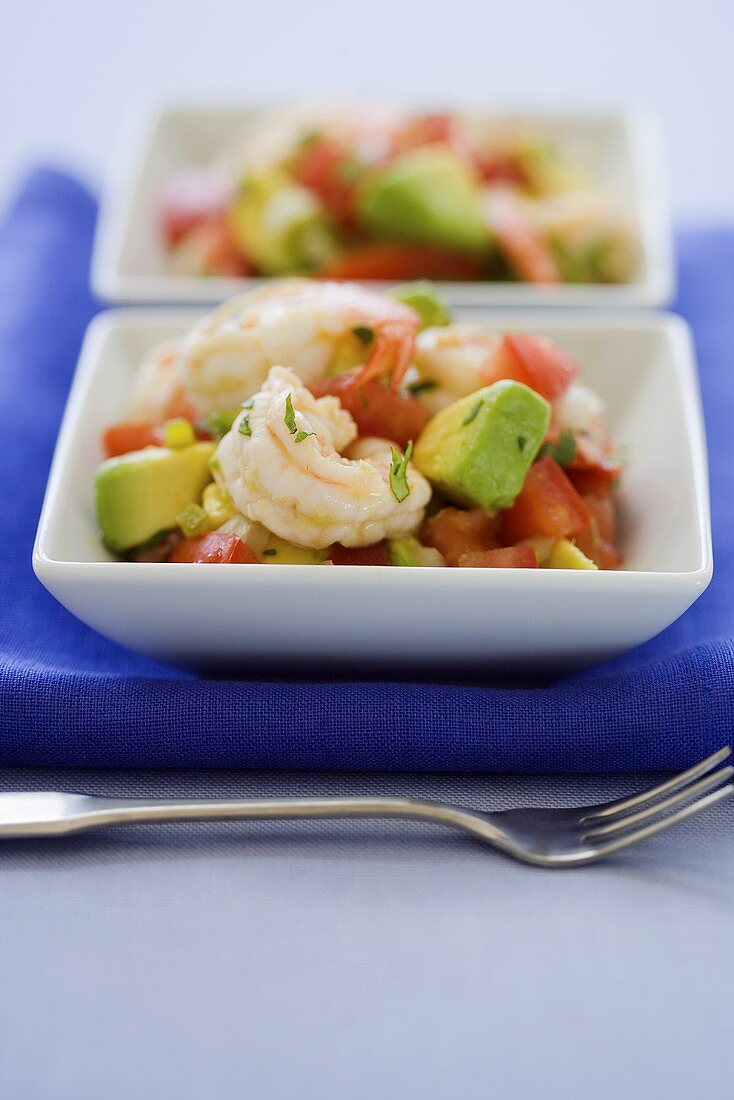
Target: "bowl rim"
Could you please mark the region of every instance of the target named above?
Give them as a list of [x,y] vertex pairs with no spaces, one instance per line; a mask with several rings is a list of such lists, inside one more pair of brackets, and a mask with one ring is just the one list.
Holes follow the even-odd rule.
[[[543,288],[521,283],[478,281],[435,282],[441,293],[452,305],[543,308],[658,307],[670,304],[676,288],[671,214],[663,133],[659,113],[649,104],[602,106],[580,110],[571,106],[497,101],[488,112],[486,104],[447,98],[440,105],[428,97],[400,97],[407,107],[416,109],[461,108],[499,116],[519,116],[542,121],[563,121],[567,123],[614,122],[624,130],[629,146],[636,203],[640,214],[639,246],[645,258],[645,278],[618,284],[572,284]],[[139,187],[160,127],[174,115],[205,115],[258,111],[293,102],[294,96],[262,100],[142,98],[127,112],[105,180],[92,253],[91,281],[94,292],[103,300],[112,304],[212,303],[271,281],[268,277],[237,278],[221,277],[178,277],[165,274],[125,274],[121,262],[124,246],[137,212]],[[378,290],[398,285],[394,282],[373,281],[369,284]]]
[[358,577],[370,584],[379,576],[382,585],[404,587],[421,586],[427,580],[457,588],[467,585],[489,587],[548,589],[570,587],[577,593],[585,592],[583,585],[626,588],[636,591],[707,587],[713,573],[713,561],[707,457],[703,416],[691,329],[684,319],[673,313],[632,311],[625,313],[590,312],[545,314],[539,310],[514,311],[496,315],[499,328],[504,316],[512,317],[513,324],[533,323],[545,326],[592,330],[608,327],[666,332],[673,344],[673,364],[684,413],[685,435],[691,463],[695,495],[695,513],[689,518],[696,528],[698,563],[692,570],[628,570],[600,571],[489,569],[448,569],[441,567],[397,570],[393,567],[369,565],[314,569],[312,565],[297,564],[274,570],[270,564],[253,563],[222,571],[191,563],[140,563],[113,561],[81,561],[52,555],[47,548],[61,518],[56,504],[77,439],[77,428],[87,393],[98,372],[104,369],[103,344],[117,331],[148,326],[170,328],[172,323],[183,328],[202,313],[201,307],[190,308],[162,307],[109,309],[97,315],[88,326],[62,418],[37,527],[32,554],[33,569],[40,580],[76,575],[91,579],[126,580],[134,575],[136,584],[160,584],[160,576],[187,577],[189,582],[220,585],[242,580],[242,568],[251,571],[259,585],[299,586],[307,576],[310,585],[351,587]]

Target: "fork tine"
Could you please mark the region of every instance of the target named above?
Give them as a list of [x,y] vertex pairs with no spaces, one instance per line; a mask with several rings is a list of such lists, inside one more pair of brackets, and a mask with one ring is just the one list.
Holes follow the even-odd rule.
[[729,766],[703,778],[666,798],[636,812],[616,818],[609,824],[593,825],[584,831],[585,837],[602,838],[627,829],[636,824],[661,815],[698,795],[706,793],[734,776],[734,767]]
[[652,836],[692,816],[729,796],[734,792],[734,784],[728,784],[685,806],[673,814],[666,816],[631,833],[618,838],[600,846],[595,849],[595,858],[600,858],[620,850]]
[[699,763],[656,786],[632,796],[611,802],[582,819],[582,823],[599,818],[611,817],[662,796],[708,773],[731,755],[732,750],[730,746],[725,746]]

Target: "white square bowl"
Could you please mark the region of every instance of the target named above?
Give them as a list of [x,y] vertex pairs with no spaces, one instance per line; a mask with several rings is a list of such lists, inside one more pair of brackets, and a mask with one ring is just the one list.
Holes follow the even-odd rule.
[[[147,110],[142,118],[131,119],[125,138],[120,145],[103,199],[92,264],[92,285],[100,298],[116,303],[214,303],[263,281],[259,279],[181,277],[168,274],[158,218],[159,201],[165,181],[179,169],[208,163],[247,120],[264,108],[249,106],[188,106],[182,104]],[[449,282],[437,284],[445,299],[454,305],[531,307],[544,306],[593,307],[659,306],[669,303],[675,289],[671,228],[660,129],[655,116],[643,111],[580,113],[514,109],[502,110],[502,117],[529,120],[541,134],[567,148],[588,174],[612,193],[637,233],[638,263],[630,282],[617,285],[569,285],[541,287],[518,283],[478,282]]]
[[329,665],[359,671],[368,666],[389,673],[408,667],[493,671],[561,670],[596,663],[643,642],[673,622],[704,592],[712,573],[706,451],[692,343],[687,325],[676,316],[633,314],[612,318],[588,315],[496,314],[483,318],[489,327],[546,333],[580,361],[583,378],[605,398],[611,435],[628,457],[621,497],[624,570],[609,572],[535,570],[245,565],[141,564],[113,561],[98,539],[93,508],[93,483],[103,427],[124,417],[132,375],[142,354],[155,342],[184,331],[199,315],[191,310],[149,310],[104,313],[90,325],[63,420],[34,547],[33,564],[38,578],[64,606],[92,627],[125,646],[172,662],[225,667]]

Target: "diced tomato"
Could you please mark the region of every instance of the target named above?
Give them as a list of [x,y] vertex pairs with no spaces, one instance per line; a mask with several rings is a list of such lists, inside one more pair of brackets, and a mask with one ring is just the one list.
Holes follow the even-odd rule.
[[502,185],[485,188],[485,207],[487,223],[509,263],[521,279],[536,284],[558,284],[561,280],[559,270],[552,252],[539,231],[530,220],[522,200],[513,187]]
[[494,353],[482,368],[482,380],[486,386],[500,379],[512,379],[526,384],[551,403],[564,393],[576,376],[578,368],[572,359],[547,339],[524,334],[506,334]]
[[314,273],[318,278],[356,280],[394,280],[409,281],[423,278],[451,280],[476,280],[482,278],[483,270],[481,262],[475,258],[465,255],[430,247],[389,242],[378,242],[350,249],[340,258]]
[[591,518],[588,508],[564,472],[548,455],[536,462],[529,470],[522,490],[513,507],[502,514],[505,542],[514,543],[533,536],[544,535],[558,538],[572,536],[590,524]]
[[599,569],[608,570],[616,568],[619,564],[621,559],[620,555],[612,543],[601,538],[595,523],[593,523],[576,534],[574,540],[579,549],[597,565]]
[[430,418],[430,413],[417,398],[392,390],[376,378],[355,387],[354,381],[361,368],[356,369],[334,377],[319,379],[309,385],[314,396],[320,397],[331,394],[338,397],[342,405],[353,417],[361,435],[372,435],[390,439],[404,448],[410,440],[416,439]]
[[591,523],[575,536],[575,542],[584,554],[596,563],[600,569],[614,569],[619,565],[621,558],[614,544],[616,537],[616,506],[613,498],[608,493],[604,495],[584,495],[584,501],[591,516]]
[[297,180],[313,192],[321,201],[332,216],[338,220],[351,220],[354,193],[357,180],[352,173],[347,171],[351,161],[350,153],[340,144],[326,137],[316,137],[305,146],[298,158],[294,169]]
[[388,549],[383,541],[372,546],[347,548],[338,543],[331,548],[330,555],[331,560],[334,565],[376,565],[385,566],[390,564]]
[[486,183],[494,183],[509,184],[515,186],[524,186],[527,182],[527,176],[520,165],[510,159],[503,159],[493,156],[480,153],[474,157],[474,161],[481,177]]
[[138,450],[150,445],[163,446],[163,433],[159,426],[146,422],[127,421],[110,426],[103,432],[103,447],[108,458]]
[[582,497],[592,517],[592,521],[596,522],[600,536],[603,540],[614,543],[616,539],[617,518],[615,501],[610,495],[602,496],[589,494]]
[[608,455],[605,447],[595,440],[579,434],[575,434],[576,453],[573,459],[566,467],[566,472],[579,492],[583,495],[605,496],[609,493],[622,474],[622,464]]
[[481,553],[497,548],[501,545],[499,536],[500,522],[498,517],[491,517],[480,509],[464,510],[447,506],[425,521],[421,533],[421,542],[440,551],[449,566],[459,566],[462,557],[472,553]]
[[169,180],[162,197],[161,208],[161,221],[164,235],[170,247],[174,246],[196,226],[224,215],[231,196],[229,187],[211,171],[204,169],[187,169],[176,174]]
[[620,467],[611,465],[582,468],[574,468],[573,464],[567,467],[567,474],[577,490],[583,496],[591,495],[602,496],[610,492],[621,472]]
[[232,533],[214,532],[182,540],[169,559],[172,563],[234,563],[247,564],[256,563],[258,559],[246,544]]
[[458,567],[481,568],[538,568],[538,563],[536,553],[531,547],[508,547],[482,551],[473,551],[462,555],[458,562]]

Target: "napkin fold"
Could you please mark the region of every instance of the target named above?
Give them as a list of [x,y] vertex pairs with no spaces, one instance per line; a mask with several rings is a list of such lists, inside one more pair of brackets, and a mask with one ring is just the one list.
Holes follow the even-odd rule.
[[684,767],[731,740],[734,714],[734,386],[731,363],[734,344],[734,229],[698,229],[679,236],[680,293],[676,308],[695,326],[710,450],[716,577],[708,591],[678,622],[649,643],[609,664],[549,684],[527,687],[446,683],[216,679],[173,668],[120,649],[73,618],[37,582],[31,570],[31,549],[56,434],[84,329],[98,307],[88,289],[89,258],[96,214],[95,199],[71,177],[45,167],[30,174],[0,227],[0,763],[25,765],[235,767],[346,770],[573,772],[664,770]]

